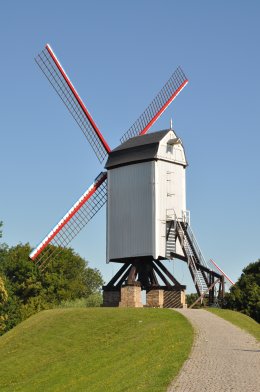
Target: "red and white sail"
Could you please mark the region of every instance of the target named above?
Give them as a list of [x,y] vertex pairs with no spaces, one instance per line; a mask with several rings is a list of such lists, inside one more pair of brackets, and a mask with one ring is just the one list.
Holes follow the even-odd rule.
[[104,172],[99,175],[94,182],[57,224],[44,238],[36,248],[30,253],[30,258],[36,262],[36,264],[43,265],[46,261],[46,257],[50,258],[50,254],[44,253],[43,252],[47,247],[49,245],[54,245],[60,247],[64,247],[68,245],[74,237],[78,234],[100,209],[106,202],[107,198],[107,187],[106,183],[107,177],[107,173]]
[[171,76],[170,78],[157,95],[146,109],[122,137],[120,140],[122,143],[131,138],[135,136],[142,135],[146,133],[162,114],[187,84],[188,80],[184,73],[180,67],[178,67]]
[[104,138],[90,114],[79,95],[52,49],[48,43],[43,51],[35,58],[35,60],[47,78],[62,100],[78,124],[94,151],[101,164],[110,152],[110,148]]

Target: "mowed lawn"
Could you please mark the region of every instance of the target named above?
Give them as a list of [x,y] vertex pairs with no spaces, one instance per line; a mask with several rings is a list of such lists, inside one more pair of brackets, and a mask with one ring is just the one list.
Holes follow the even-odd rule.
[[72,309],[57,309],[45,311],[31,317],[0,338],[0,391],[28,391],[37,392],[58,391],[67,392],[78,391],[87,392],[148,391],[153,392],[166,391],[168,385],[179,371],[183,363],[188,357],[193,341],[193,329],[187,320],[180,314],[168,309],[158,309],[86,308]]
[[240,328],[251,334],[259,341],[260,341],[260,324],[259,324],[254,320],[248,316],[245,315],[239,312],[234,311],[226,309],[207,308],[207,310],[228,321]]

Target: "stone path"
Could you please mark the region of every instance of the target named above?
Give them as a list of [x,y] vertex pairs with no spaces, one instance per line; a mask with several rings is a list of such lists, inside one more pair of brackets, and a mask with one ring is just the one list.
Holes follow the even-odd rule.
[[168,392],[228,392],[232,391],[237,392],[260,392],[260,344],[250,335],[230,323],[211,313],[204,310],[182,309],[178,309],[179,312],[189,319],[197,332],[197,336],[191,353],[189,358],[184,365],[179,375],[168,389]]

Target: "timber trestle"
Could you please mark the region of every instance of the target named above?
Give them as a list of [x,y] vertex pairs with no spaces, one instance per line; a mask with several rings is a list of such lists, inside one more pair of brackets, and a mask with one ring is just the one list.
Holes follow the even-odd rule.
[[180,284],[177,280],[163,264],[160,260],[155,260],[151,257],[145,257],[143,258],[135,258],[124,261],[123,265],[106,286],[103,286],[103,306],[126,306],[141,307],[142,305],[140,300],[141,290],[145,290],[147,306],[156,307],[183,307],[185,304],[185,292],[186,286]]
[[199,298],[201,302],[206,298],[208,305],[212,305],[223,299],[225,290],[224,283],[224,276],[217,272],[209,268],[200,250],[194,235],[188,223],[176,220],[167,221],[166,228],[166,245],[167,257],[154,260],[152,256],[111,261],[123,264],[119,270],[113,277],[106,286],[103,286],[103,306],[121,306],[142,307],[141,294],[142,289],[146,291],[146,305],[154,307],[186,307],[185,298],[185,292],[186,286],[182,285],[165,266],[162,261],[168,259],[178,259],[187,263],[192,278]]
[[[104,290],[109,289],[118,289],[124,284],[132,285],[133,284],[139,284],[142,290],[149,290],[153,288],[165,288],[165,287],[169,289],[174,286],[180,289],[184,289],[187,287],[180,284],[177,280],[168,270],[163,264],[160,260],[154,260],[150,258],[146,258],[142,259],[135,259],[131,261],[125,262],[119,270],[104,288]],[[160,277],[164,284],[163,286],[159,284],[158,277]]]

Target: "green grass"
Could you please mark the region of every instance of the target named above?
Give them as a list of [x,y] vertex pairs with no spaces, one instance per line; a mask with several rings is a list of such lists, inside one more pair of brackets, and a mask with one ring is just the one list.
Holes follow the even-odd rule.
[[44,311],[28,319],[0,338],[0,392],[9,391],[42,391],[46,392],[67,391],[71,392],[76,391],[89,392],[146,391],[153,392],[166,391],[168,385],[179,371],[183,363],[187,358],[191,348],[193,339],[193,329],[187,320],[180,314],[171,310],[165,309],[80,308],[76,309],[57,309]]
[[228,321],[242,329],[246,331],[252,335],[259,341],[260,341],[260,325],[254,320],[248,316],[245,315],[239,312],[234,311],[226,309],[207,308],[207,310]]

